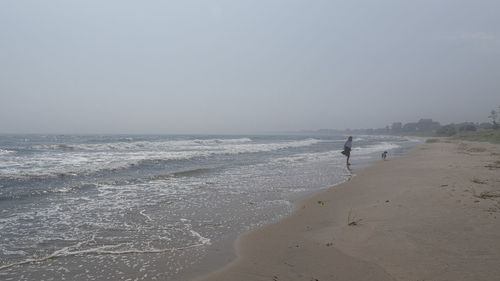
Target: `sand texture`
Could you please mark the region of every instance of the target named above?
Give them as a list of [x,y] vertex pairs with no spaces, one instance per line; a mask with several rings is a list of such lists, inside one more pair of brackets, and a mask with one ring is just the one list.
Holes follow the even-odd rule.
[[370,167],[352,173],[357,174],[346,183],[330,188],[297,203],[297,209],[293,214],[278,222],[240,236],[235,244],[238,257],[235,261],[220,270],[195,280],[306,280],[356,280],[406,280],[410,281],[465,280],[500,280],[500,146],[484,143],[458,142],[449,143],[440,142],[420,145],[405,157],[376,162]]

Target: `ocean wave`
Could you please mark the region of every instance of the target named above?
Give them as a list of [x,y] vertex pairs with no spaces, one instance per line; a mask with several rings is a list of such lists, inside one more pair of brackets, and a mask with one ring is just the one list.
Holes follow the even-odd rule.
[[0,149],[0,155],[4,155],[8,154],[15,153],[15,151],[3,149]]
[[90,189],[94,188],[98,188],[99,186],[98,184],[88,183],[81,183],[83,184],[66,187],[48,187],[44,189],[20,189],[14,190],[10,192],[9,191],[5,192],[0,192],[0,201],[8,201],[14,199],[22,199],[31,198],[53,194],[63,193],[68,193],[73,191]]
[[284,142],[270,143],[254,144],[250,144],[230,145],[225,148],[225,152],[229,154],[249,153],[258,152],[268,152],[273,151],[290,148],[300,147],[313,145],[321,142],[321,140],[310,138],[309,139],[294,141]]
[[425,139],[426,138],[418,137],[405,137],[405,140],[409,142],[423,142]]
[[169,179],[178,176],[188,176],[194,174],[198,174],[208,170],[208,169],[201,168],[197,168],[195,169],[191,169],[185,170],[169,173],[156,175],[151,178],[154,180],[160,180]]
[[252,142],[251,138],[220,139],[204,139],[182,140],[154,141],[134,141],[131,138],[125,141],[123,140],[116,142],[91,144],[62,144],[40,145],[32,146],[32,149],[41,150],[59,150],[66,151],[70,150],[93,151],[113,151],[156,150],[175,150],[204,146],[215,146],[246,143]]
[[51,191],[54,193],[64,193],[72,191],[72,188],[68,187],[64,187],[62,188],[58,188]]
[[381,143],[370,145],[363,147],[354,147],[353,150],[354,151],[358,154],[366,154],[378,152],[382,152],[388,150],[395,149],[400,147],[401,146],[397,144],[392,142],[381,142]]
[[275,164],[286,164],[305,163],[305,162],[321,160],[327,159],[339,156],[333,151],[327,151],[327,152],[305,153],[301,153],[283,157],[274,158],[270,160],[270,163]]
[[[226,139],[222,144],[210,146],[205,145],[201,148],[193,149],[193,145],[197,140],[187,141],[191,146],[187,147],[176,144],[174,149],[157,149],[125,151],[99,151],[95,152],[75,151],[77,148],[65,145],[64,150],[72,152],[45,152],[25,158],[18,158],[0,163],[0,178],[22,179],[33,178],[70,177],[110,171],[115,171],[143,164],[177,160],[185,160],[216,155],[267,152],[290,148],[309,146],[321,141],[313,138],[301,140],[267,143],[249,143],[252,139],[246,138]],[[219,139],[212,139],[208,142],[218,143]],[[178,141],[185,145],[186,141]]]
[[237,138],[235,139],[212,139],[196,140],[188,141],[188,145],[190,141],[191,142],[198,144],[209,145],[228,144],[235,144],[252,142],[253,141],[249,138]]

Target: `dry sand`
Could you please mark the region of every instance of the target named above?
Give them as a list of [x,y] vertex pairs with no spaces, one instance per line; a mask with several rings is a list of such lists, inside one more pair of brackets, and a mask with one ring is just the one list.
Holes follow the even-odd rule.
[[235,261],[218,271],[194,280],[272,280],[356,280],[407,280],[411,281],[462,280],[500,280],[500,146],[484,143],[457,142],[451,143],[440,142],[418,146],[406,157],[377,162],[370,167],[355,172],[356,176],[346,183],[330,188],[297,203],[297,209],[293,214],[278,222],[240,236],[235,244],[238,257]]

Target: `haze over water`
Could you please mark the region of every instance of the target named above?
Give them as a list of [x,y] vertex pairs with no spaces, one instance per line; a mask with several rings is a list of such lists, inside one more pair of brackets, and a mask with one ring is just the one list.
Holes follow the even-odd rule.
[[[216,254],[221,245],[247,230],[276,220],[293,210],[292,199],[346,180],[350,175],[340,151],[347,136],[275,136],[283,132],[324,129],[379,128],[397,121],[405,123],[429,117],[444,124],[464,121],[485,122],[490,111],[500,104],[500,1],[489,0],[275,1],[72,1],[2,0],[0,10],[0,280],[59,280],[184,279],[191,270]],[[394,136],[355,136],[352,162],[354,170],[379,157],[381,152],[388,149],[390,158],[402,154],[421,140]]]
[[491,110],[499,106],[500,74],[500,2],[495,0],[343,1],[172,1],[68,1],[0,0],[0,133],[142,133],[173,134],[177,133],[230,134],[269,133],[307,129],[381,128],[396,121],[405,123],[431,118],[445,124],[453,122],[486,122]]

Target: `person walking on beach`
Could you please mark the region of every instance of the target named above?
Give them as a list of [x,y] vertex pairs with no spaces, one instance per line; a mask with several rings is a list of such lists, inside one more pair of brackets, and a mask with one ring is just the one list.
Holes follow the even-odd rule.
[[350,153],[352,146],[352,136],[349,136],[347,140],[344,145],[344,149],[341,153],[348,157],[347,158],[346,165],[348,166],[350,165],[349,161],[350,157]]

